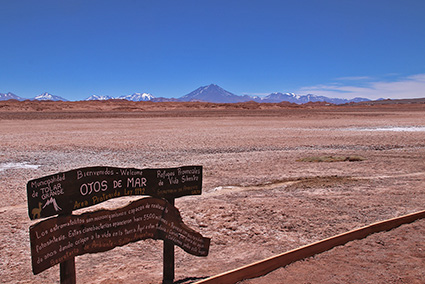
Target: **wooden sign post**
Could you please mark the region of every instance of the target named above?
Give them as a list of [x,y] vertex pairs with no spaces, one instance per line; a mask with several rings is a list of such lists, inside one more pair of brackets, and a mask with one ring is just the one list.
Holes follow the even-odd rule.
[[[210,239],[204,237],[184,224],[178,209],[174,207],[174,198],[181,196],[201,193],[202,179],[202,166],[191,166],[171,169],[147,169],[143,170],[99,167],[85,168],[57,174],[30,181],[27,186],[30,219],[52,216],[55,211],[60,212],[59,216],[44,220],[30,227],[30,237],[33,273],[37,274],[60,262],[61,283],[76,283],[75,270],[75,256],[84,254],[104,251],[133,242],[145,239],[164,239],[164,256],[163,283],[172,283],[174,279],[174,244],[189,253],[198,256],[208,256]],[[116,210],[100,210],[72,216],[72,210],[97,204],[108,199],[126,195],[150,195],[155,196],[140,199]]]
[[[175,271],[174,270],[175,257],[174,252],[174,246],[173,242],[166,240],[164,240],[163,247],[163,284],[173,284],[174,280]],[[166,200],[173,206],[175,202],[174,198],[170,198]]]
[[60,283],[63,284],[76,284],[76,278],[75,261],[75,257],[61,263],[60,264]]

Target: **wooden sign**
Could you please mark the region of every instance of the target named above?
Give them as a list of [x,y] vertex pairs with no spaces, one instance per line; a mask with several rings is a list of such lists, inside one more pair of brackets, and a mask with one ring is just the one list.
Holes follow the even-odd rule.
[[198,256],[207,256],[209,251],[210,239],[203,236],[185,225],[177,208],[162,199],[148,197],[137,200],[122,208],[114,210],[103,210],[77,215],[59,216],[42,221],[30,227],[30,236],[33,273],[37,274],[57,264],[68,260],[78,255],[105,251],[136,241],[146,239],[160,239],[170,241],[189,253]]
[[35,219],[53,216],[59,214],[70,214],[74,210],[95,205],[110,199],[118,197],[136,195],[149,195],[154,197],[170,199],[188,195],[199,195],[202,191],[202,166],[187,166],[176,168],[148,169],[123,168],[109,167],[89,167],[76,169],[69,171],[43,177],[38,179],[30,180],[27,184],[27,195],[29,215],[30,219]]

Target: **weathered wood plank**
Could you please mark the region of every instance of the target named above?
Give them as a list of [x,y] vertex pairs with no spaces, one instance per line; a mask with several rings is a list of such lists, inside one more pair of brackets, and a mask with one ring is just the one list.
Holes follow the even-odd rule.
[[137,200],[124,207],[114,210],[102,210],[76,215],[70,215],[54,217],[40,222],[30,227],[30,237],[33,273],[37,274],[54,265],[71,259],[78,255],[106,251],[118,246],[122,246],[135,241],[146,239],[157,239],[166,240],[180,247],[188,253],[199,256],[208,256],[210,240],[185,225],[177,208],[170,204],[166,200],[148,197]]
[[30,180],[27,184],[27,189],[28,211],[30,219],[35,219],[58,215],[70,214],[74,210],[95,205],[110,199],[124,196],[141,195],[147,195],[159,198],[175,198],[188,195],[198,195],[202,193],[202,166],[186,166],[176,168],[144,169],[107,167],[89,167],[76,169],[69,171],[43,177],[38,179]]
[[291,263],[314,255],[328,250],[336,246],[342,245],[350,241],[363,238],[371,234],[392,229],[404,224],[410,223],[414,221],[425,217],[425,210],[395,218],[379,222],[357,229],[329,238],[274,256],[258,262],[248,265],[196,282],[195,284],[220,284],[235,283],[242,280],[259,277],[264,275],[278,268],[283,267]]

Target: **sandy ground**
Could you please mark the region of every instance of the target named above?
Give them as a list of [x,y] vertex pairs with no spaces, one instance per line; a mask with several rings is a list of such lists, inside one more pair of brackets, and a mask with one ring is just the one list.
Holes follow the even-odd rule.
[[[101,165],[139,168],[172,167],[186,165],[202,165],[204,169],[203,195],[178,198],[176,202],[186,224],[212,239],[209,257],[194,257],[176,247],[175,280],[181,283],[188,283],[254,262],[270,256],[378,221],[424,210],[425,190],[425,104],[365,107],[327,107],[323,106],[299,107],[280,105],[260,106],[256,104],[231,106],[204,104],[136,104],[132,105],[51,103],[37,105],[10,103],[0,103],[0,237],[0,278],[2,283],[59,283],[59,267],[55,266],[37,275],[31,272],[29,226],[34,223],[27,215],[26,182],[31,179],[80,167]],[[387,232],[382,232],[277,270],[262,278],[248,280],[243,283],[381,283],[425,283],[425,222],[420,220]],[[162,279],[162,241],[145,240],[106,252],[76,257],[77,283],[160,283]],[[363,161],[323,162],[305,162],[304,157],[331,156],[364,157]],[[128,200],[113,199],[100,206],[114,208],[123,206]]]

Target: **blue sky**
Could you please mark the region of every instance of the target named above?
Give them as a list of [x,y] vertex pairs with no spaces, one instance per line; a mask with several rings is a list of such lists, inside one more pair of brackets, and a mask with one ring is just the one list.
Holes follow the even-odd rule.
[[29,98],[47,92],[72,100],[84,99],[93,94],[115,96],[146,92],[158,97],[180,97],[199,87],[214,83],[235,94],[265,95],[274,92],[310,93],[335,97],[351,98],[359,96],[374,99],[382,97],[397,98],[425,97],[425,0],[306,0],[290,1],[248,0],[240,1],[224,0],[205,1],[97,0],[0,0],[0,93],[12,92],[19,96]]

